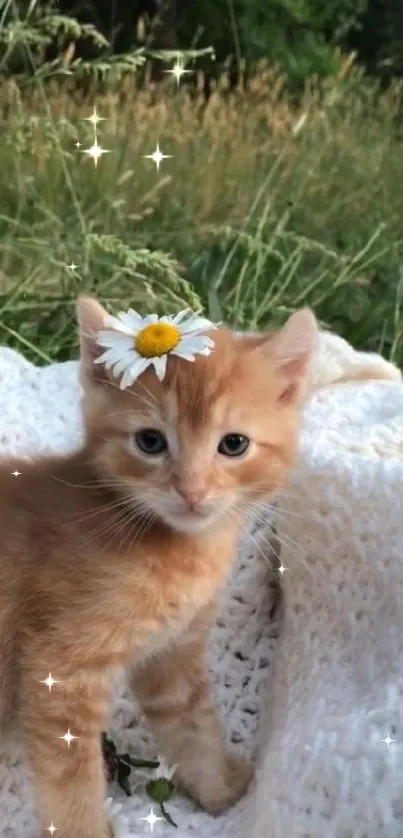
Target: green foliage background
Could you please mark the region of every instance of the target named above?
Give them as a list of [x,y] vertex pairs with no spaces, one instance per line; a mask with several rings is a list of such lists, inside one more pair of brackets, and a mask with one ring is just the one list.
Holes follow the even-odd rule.
[[78,48],[79,57],[94,56],[89,43],[94,35],[94,28],[108,41],[107,54],[127,52],[145,44],[149,47],[164,48],[214,47],[219,70],[226,61],[239,69],[245,61],[250,70],[263,58],[277,65],[287,76],[291,87],[301,87],[305,79],[314,75],[321,76],[334,73],[340,65],[341,55],[355,51],[359,62],[385,82],[403,73],[403,3],[399,0],[291,0],[198,0],[197,4],[182,0],[135,0],[129,4],[126,0],[58,0],[52,3],[48,0],[0,0],[0,23],[17,15],[38,20],[49,15],[50,8],[87,26],[87,34],[83,31]]
[[[275,63],[288,75],[291,84],[300,85],[303,79],[314,74],[321,75],[334,72],[337,66],[336,46],[342,52],[356,51],[358,59],[372,73],[379,75],[387,82],[393,75],[403,74],[403,5],[401,0],[298,0],[198,0],[192,3],[187,0],[135,0],[129,4],[126,0],[60,0],[52,5],[61,13],[77,19],[80,23],[91,24],[108,39],[116,52],[127,51],[146,42],[148,46],[179,48],[214,46],[219,66],[230,58],[239,65],[243,58],[250,65],[263,58]],[[19,11],[21,15],[46,14],[51,3],[22,0],[0,0],[3,17]],[[88,44],[80,46],[88,58]]]
[[[189,306],[240,328],[266,328],[302,305],[311,305],[323,326],[333,328],[357,346],[379,350],[403,365],[402,273],[403,257],[403,196],[398,186],[403,176],[401,109],[402,84],[394,79],[402,65],[402,46],[394,23],[401,14],[395,0],[377,15],[375,0],[341,0],[331,5],[314,0],[216,0],[181,8],[161,26],[144,8],[98,2],[96,12],[59,0],[57,7],[34,0],[0,0],[0,112],[1,130],[0,179],[0,342],[15,346],[37,362],[68,359],[77,353],[73,302],[80,291],[97,294],[112,310],[129,304],[162,313]],[[111,151],[95,166],[82,152],[92,141],[88,118],[95,104],[104,120],[99,127],[100,144]],[[179,84],[163,73],[179,54],[192,74]],[[159,171],[145,158],[158,144],[169,156]],[[358,65],[351,50],[358,49],[366,68]],[[365,30],[373,35],[372,43],[364,39]]]

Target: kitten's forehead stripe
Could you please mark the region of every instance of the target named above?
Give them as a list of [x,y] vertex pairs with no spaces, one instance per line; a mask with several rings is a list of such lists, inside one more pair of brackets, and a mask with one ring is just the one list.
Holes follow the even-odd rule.
[[[149,369],[143,374],[141,385],[135,383],[131,391],[127,391],[127,399],[142,400],[141,410],[149,421],[169,435],[174,432],[178,442],[202,440],[210,429],[224,429],[235,424],[262,439],[260,424],[261,404],[267,404],[267,411],[276,400],[279,383],[276,376],[272,374],[268,357],[260,353],[260,347],[264,341],[264,336],[247,335],[243,336],[234,335],[229,329],[220,328],[210,333],[216,346],[208,357],[198,355],[193,363],[172,355],[168,360],[167,371],[163,381],[159,381],[153,370]],[[157,421],[152,408],[157,405]]]
[[237,358],[234,352],[234,339],[231,333],[224,328],[210,333],[216,345],[211,355],[206,358],[198,356],[192,364],[172,358],[173,363],[169,365],[165,386],[168,393],[172,395],[176,408],[177,422],[182,422],[194,430],[202,427],[212,419],[212,411],[219,409],[219,402],[228,390],[228,384],[236,374],[236,364]]
[[[242,406],[239,399],[240,382],[244,379],[247,383],[253,373],[255,359],[251,353],[262,340],[262,336],[237,336],[224,327],[209,333],[216,345],[209,357],[197,356],[195,362],[189,362],[174,356],[169,357],[166,376],[161,384],[152,370],[147,370],[142,377],[142,383],[135,383],[129,396],[141,401],[142,412],[154,419],[152,408],[154,402],[158,404],[157,410],[160,418],[169,427],[200,433],[207,426],[213,424],[217,426],[225,424],[228,411],[235,406],[238,414]],[[245,406],[248,413],[250,404]],[[235,391],[235,400],[231,398]]]
[[163,405],[164,411],[164,416],[171,425],[175,425],[177,421],[178,417],[178,407],[176,397],[172,391],[168,391],[164,393]]

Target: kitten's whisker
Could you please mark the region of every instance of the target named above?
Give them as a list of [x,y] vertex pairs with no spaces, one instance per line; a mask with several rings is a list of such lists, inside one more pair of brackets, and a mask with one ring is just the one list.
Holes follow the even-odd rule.
[[[249,532],[248,537],[253,543],[257,551],[260,556],[265,562],[271,572],[275,575],[275,569],[270,561],[269,557],[266,553],[261,547],[253,533]],[[250,521],[242,515],[242,511],[238,509],[238,517],[248,526],[250,525]],[[226,513],[237,521],[237,517],[236,513],[234,509],[229,509]],[[270,552],[274,552],[275,556],[279,561],[279,558],[273,546],[270,542],[265,542],[269,548]]]
[[[276,526],[275,532],[279,543],[283,539],[283,546],[287,549],[292,549],[285,543],[285,539],[288,538],[293,546],[293,550],[299,552],[302,557],[303,552],[301,546],[289,535],[288,537],[281,528],[281,514],[286,521],[287,527],[295,530],[297,537],[300,535],[301,529],[299,521],[295,522],[291,520],[292,514],[287,510],[282,509],[277,506],[272,508],[273,516],[272,521],[264,516],[264,513],[267,512],[267,508],[264,504],[261,510],[255,518],[255,521],[267,527],[272,523]],[[314,546],[321,546],[319,540],[315,538],[309,533],[304,533],[306,539]],[[307,516],[298,515],[295,516],[308,523],[313,520]],[[253,505],[259,508],[260,502],[252,501]]]
[[[143,530],[148,529],[148,519],[154,516],[154,514],[140,498],[137,504],[128,509],[128,514],[125,519],[124,524],[126,531],[122,542],[119,546],[120,551],[128,539],[128,549],[140,540],[140,538],[143,534]],[[131,541],[131,534],[137,527],[136,537]],[[126,529],[129,525],[129,530]]]
[[[150,518],[153,519],[153,513],[141,499],[140,518],[137,511],[130,515],[126,524],[127,530],[122,541],[119,545],[118,551],[122,550],[127,541],[128,543],[126,553],[136,544],[149,528],[148,525]],[[133,532],[135,532],[135,539],[131,537]]]
[[[149,509],[145,514],[139,528],[137,530],[135,539],[130,539],[131,534],[133,531],[133,526],[131,529],[129,535],[129,543],[127,548],[126,553],[136,544],[143,538],[147,535],[150,529],[153,524],[157,519],[156,515]],[[134,527],[137,525],[135,523]]]
[[[124,528],[131,519],[136,517],[141,520],[143,509],[142,501],[140,499],[128,504],[126,503],[123,508],[118,508],[114,510],[114,514],[110,516],[98,527],[94,528],[88,532],[95,538],[99,538],[102,534],[105,539],[108,535],[118,533],[121,527]],[[110,544],[104,546],[110,548]],[[100,512],[102,512],[103,508],[100,508]]]
[[284,533],[279,533],[277,532],[276,536],[281,546],[285,548],[289,552],[297,556],[297,560],[302,564],[312,578],[315,578],[315,573],[313,565],[306,560],[305,555],[300,545],[295,541],[287,535],[286,537]]
[[[108,418],[113,418],[123,416],[127,419],[127,417],[138,420],[139,419],[143,421],[150,421],[150,417],[155,415],[156,411],[155,406],[144,402],[151,409],[148,411],[143,410],[125,409],[121,409],[110,412],[108,412]],[[127,429],[127,432],[130,433],[129,422],[126,421],[124,429]],[[142,402],[145,400],[140,397],[140,401]],[[133,432],[135,429],[133,427]]]
[[[137,392],[132,392],[128,387],[125,391],[125,394],[135,400],[145,404],[151,409],[149,410],[155,410],[158,404],[157,400],[151,401],[148,400],[143,396]],[[122,393],[120,386],[115,382],[108,378],[108,384],[111,388],[115,389],[120,393]],[[141,386],[141,381],[140,383],[138,379],[135,383]],[[153,398],[154,398],[151,393],[148,394]]]
[[[242,510],[247,513],[248,520],[251,525],[258,520],[268,525],[274,520],[274,515],[272,518],[272,510],[266,505],[261,506],[255,501],[248,501],[241,497],[236,501],[236,508]],[[266,517],[262,518],[264,514]]]
[[[271,509],[258,501],[252,501],[252,505],[259,510],[258,519],[260,523],[269,525],[270,521],[272,520],[273,524],[277,525],[280,532],[281,532],[281,515],[287,522],[287,526],[293,527],[295,531],[299,534],[301,530],[300,529],[299,521],[295,522],[289,519],[292,518],[296,518],[308,523],[313,521],[311,517],[291,512],[278,506],[273,506]],[[272,518],[267,520],[263,516],[269,509],[272,514]],[[308,534],[307,536],[313,544],[316,540]]]
[[128,499],[123,497],[118,497],[106,504],[104,502],[102,505],[93,507],[84,513],[76,513],[70,516],[66,516],[67,520],[73,523],[82,523],[97,515],[104,515],[105,512],[111,511],[120,507],[128,506]]
[[144,391],[150,398],[152,403],[155,405],[159,404],[158,403],[157,397],[145,386],[144,382],[143,382],[138,379],[137,380],[137,385],[141,387]]
[[[286,488],[276,493],[276,497],[280,503],[283,498],[292,500],[299,502],[301,501],[301,492],[298,492],[298,490],[292,491]],[[312,491],[308,494],[304,494],[305,501],[312,502],[316,502],[320,499],[320,494]]]
[[[291,516],[309,520],[308,516],[302,514],[287,510],[278,505],[278,503],[275,498],[271,498],[268,496],[267,502],[264,500],[258,490],[252,490],[248,490],[248,494],[252,496],[252,500],[253,504],[261,505],[264,509],[273,511],[274,515],[278,511],[282,511]],[[256,500],[253,497],[254,491],[261,496]]]
[[[102,514],[106,511],[109,511],[121,506],[126,506],[131,509],[142,504],[142,499],[127,493],[127,483],[126,485],[126,494],[123,493],[118,495],[107,503],[103,503],[100,505],[92,507],[84,513],[77,513],[67,517],[69,521],[80,523],[98,514]],[[123,489],[123,485],[119,488]]]
[[[137,399],[143,402],[152,408],[158,407],[158,401],[156,396],[138,379],[136,381],[136,385],[142,388],[150,398],[151,400],[147,400],[137,392],[131,391],[129,387],[125,391],[125,393],[134,399]],[[119,384],[112,380],[108,378],[108,385],[116,389],[122,394],[122,391]]]
[[[283,498],[292,500],[301,501],[301,493],[296,488],[293,492],[287,485],[282,488],[277,489],[274,493],[269,493],[271,492],[264,493],[258,488],[248,487],[248,494],[252,496],[256,494],[264,503],[266,498],[269,505],[274,505],[281,501]],[[305,494],[305,499],[308,498],[318,498],[318,494],[311,492],[309,496]]]
[[[276,549],[275,545],[276,541],[287,550],[290,550],[294,553],[299,553],[300,559],[303,565],[311,575],[314,575],[313,567],[306,561],[302,548],[290,536],[283,534],[276,532],[274,535],[273,541],[268,540],[262,533],[259,533],[259,541],[262,541],[275,556],[280,563],[281,561],[281,556]],[[259,549],[258,541],[252,533],[247,534],[253,541],[257,548]],[[241,511],[248,513],[248,508],[246,504],[241,507]],[[267,521],[263,521],[264,525]],[[255,521],[257,519],[251,519]]]
[[108,535],[112,534],[113,535],[119,533],[121,528],[125,523],[128,518],[128,509],[118,509],[98,526],[92,528],[86,531],[82,539],[83,543],[86,544],[102,537],[104,538],[104,542],[101,546],[102,551],[110,547]]
[[103,489],[125,487],[127,488],[127,483],[121,478],[100,478],[90,481],[73,483],[52,475],[52,479],[67,486],[74,488],[86,488],[91,489],[98,488]]
[[[292,535],[287,535],[282,528],[284,525],[287,529],[290,529],[295,533],[297,540],[303,530],[304,539],[308,541],[312,545],[323,549],[323,546],[319,540],[319,539],[311,535],[312,534],[302,529],[298,522],[289,519],[288,512],[283,512],[283,520],[280,515],[276,522],[276,533],[280,539],[280,536],[284,538],[287,537],[291,539]],[[312,522],[312,519],[306,518],[307,523]],[[294,541],[295,544],[298,548],[298,541]],[[299,547],[300,551],[303,548]]]

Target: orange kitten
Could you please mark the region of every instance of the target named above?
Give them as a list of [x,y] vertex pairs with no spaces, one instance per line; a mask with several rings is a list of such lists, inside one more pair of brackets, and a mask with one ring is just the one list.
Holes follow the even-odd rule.
[[[125,390],[97,359],[102,353],[95,336],[103,329],[106,312],[94,299],[81,298],[77,304],[80,327],[85,439],[82,449],[68,456],[2,462],[0,470],[0,730],[20,729],[32,767],[43,837],[53,822],[59,838],[104,838],[112,833],[103,808],[106,792],[100,737],[108,709],[111,679],[124,667],[131,664],[130,683],[168,761],[178,764],[177,777],[185,790],[212,812],[230,805],[243,793],[251,777],[251,768],[224,744],[221,723],[212,704],[205,655],[218,590],[224,585],[235,554],[242,521],[255,502],[283,485],[297,447],[307,368],[316,335],[316,323],[310,311],[297,312],[277,334],[262,336],[236,336],[224,327],[210,332],[216,346],[209,357],[198,356],[194,363],[171,356],[162,382],[151,368]],[[43,682],[50,672],[56,681],[50,692]],[[22,473],[17,481],[9,476],[15,469]],[[69,743],[63,738],[68,732],[76,738]]]

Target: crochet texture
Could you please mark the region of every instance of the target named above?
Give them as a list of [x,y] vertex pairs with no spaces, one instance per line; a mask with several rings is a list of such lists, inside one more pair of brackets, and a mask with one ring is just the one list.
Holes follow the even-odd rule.
[[[312,390],[323,388],[312,399],[306,413],[301,460],[279,505],[277,525],[283,543],[281,557],[288,570],[282,576],[285,598],[285,615],[273,678],[270,667],[278,633],[278,590],[273,567],[279,543],[272,535],[269,509],[266,528],[245,535],[211,640],[211,669],[216,699],[225,718],[228,735],[240,750],[258,757],[257,779],[244,799],[228,813],[214,819],[183,797],[172,798],[169,807],[181,838],[240,838],[249,833],[254,838],[396,838],[403,836],[403,750],[400,744],[402,682],[399,638],[403,604],[400,570],[403,552],[403,529],[400,520],[403,474],[401,458],[403,391],[397,371],[378,357],[355,352],[341,339],[322,333],[312,371]],[[73,450],[80,440],[79,388],[75,361],[37,369],[12,349],[0,348],[0,454],[33,454]],[[0,746],[0,838],[37,838],[38,834],[28,769],[18,742]],[[119,750],[143,756],[155,755],[156,748],[122,682],[115,699],[108,730]],[[140,781],[131,799],[112,786],[109,792],[120,799],[132,835],[145,835],[151,830],[143,819],[151,808]],[[173,828],[159,821],[153,831],[162,838],[173,834]],[[357,378],[356,384],[338,387],[333,384]],[[389,748],[381,741],[389,733],[394,742]],[[368,378],[386,379],[367,383]]]

